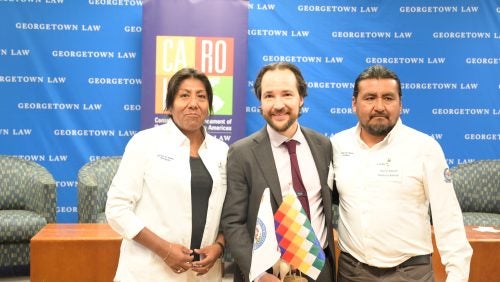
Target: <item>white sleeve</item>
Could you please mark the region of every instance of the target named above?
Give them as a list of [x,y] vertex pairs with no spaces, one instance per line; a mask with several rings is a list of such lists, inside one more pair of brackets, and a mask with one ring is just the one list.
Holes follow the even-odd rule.
[[453,281],[468,281],[472,249],[467,239],[463,222],[462,214],[453,186],[444,154],[439,144],[434,139],[427,148],[424,163],[424,187],[428,196],[431,208],[434,231],[436,242],[441,258],[442,262],[446,269],[448,282]]
[[117,172],[108,191],[108,196],[106,206],[106,218],[111,227],[124,238],[131,239],[137,235],[145,226],[143,222],[135,215],[135,208],[137,201],[141,198],[143,186],[144,170],[146,166],[146,153],[143,148],[147,148],[142,139],[136,134],[127,145]]

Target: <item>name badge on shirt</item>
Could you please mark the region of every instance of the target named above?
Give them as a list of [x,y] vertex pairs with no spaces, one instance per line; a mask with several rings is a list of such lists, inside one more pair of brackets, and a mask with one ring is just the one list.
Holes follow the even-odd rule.
[[173,155],[157,154],[157,157],[160,159],[167,161],[172,161],[174,160],[174,156]]
[[378,161],[375,166],[375,176],[378,180],[383,181],[400,181],[401,177],[401,172],[398,166],[397,167],[391,159],[392,158],[388,158],[381,161]]

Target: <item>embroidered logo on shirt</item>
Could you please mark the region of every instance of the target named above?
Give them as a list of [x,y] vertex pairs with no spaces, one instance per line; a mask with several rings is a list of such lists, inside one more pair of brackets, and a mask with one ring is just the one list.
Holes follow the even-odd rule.
[[386,161],[382,162],[379,162],[375,164],[378,166],[385,166],[389,167],[391,164],[391,158],[388,158]]
[[342,157],[346,157],[354,155],[354,152],[347,151],[344,151],[340,152],[340,154]]
[[445,168],[444,173],[443,171],[444,181],[447,183],[451,183],[452,181],[452,175],[450,170],[448,169],[450,168]]

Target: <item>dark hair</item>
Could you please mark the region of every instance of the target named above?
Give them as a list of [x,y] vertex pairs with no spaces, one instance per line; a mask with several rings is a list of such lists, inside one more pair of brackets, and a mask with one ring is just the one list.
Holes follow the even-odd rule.
[[402,96],[401,83],[399,77],[392,71],[385,67],[381,65],[374,65],[367,68],[356,78],[354,86],[353,97],[357,98],[359,91],[359,85],[360,81],[367,79],[393,79],[397,82],[399,94],[399,98]]
[[212,113],[213,111],[213,107],[212,103],[213,99],[213,91],[210,82],[208,78],[204,73],[197,70],[193,68],[182,68],[175,73],[170,79],[168,83],[166,97],[166,109],[172,108],[175,96],[177,93],[182,82],[183,81],[190,78],[193,78],[201,81],[203,84],[207,93],[209,105],[209,112]]
[[268,64],[261,69],[258,74],[255,81],[254,86],[254,90],[255,94],[260,101],[262,92],[261,94],[262,89],[261,87],[262,79],[265,73],[272,70],[280,70],[287,69],[293,72],[295,76],[297,83],[297,87],[300,97],[307,97],[307,85],[298,67],[290,63],[286,62],[278,62],[276,63]]

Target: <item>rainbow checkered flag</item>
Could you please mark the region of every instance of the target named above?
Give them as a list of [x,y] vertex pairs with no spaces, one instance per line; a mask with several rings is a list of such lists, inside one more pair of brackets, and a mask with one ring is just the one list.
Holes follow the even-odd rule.
[[304,274],[313,279],[317,279],[325,263],[325,255],[321,246],[312,228],[311,224],[304,211],[300,202],[294,193],[289,193],[284,199],[274,216],[276,234],[281,253],[281,258],[295,268],[300,270]]

